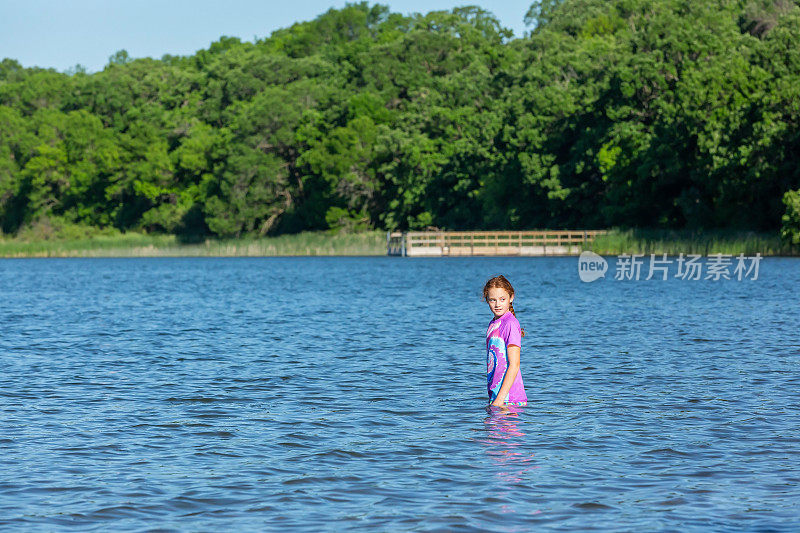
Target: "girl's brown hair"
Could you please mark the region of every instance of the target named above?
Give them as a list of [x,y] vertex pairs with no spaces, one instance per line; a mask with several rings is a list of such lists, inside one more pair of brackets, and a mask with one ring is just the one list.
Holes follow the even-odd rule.
[[[489,279],[486,283],[483,289],[483,294],[484,300],[488,303],[489,290],[493,288],[499,288],[504,290],[508,293],[510,297],[513,297],[515,293],[513,288],[509,281],[502,275],[498,275]],[[510,302],[509,311],[517,318],[513,307],[513,302]],[[525,331],[521,327],[521,335],[525,337]]]

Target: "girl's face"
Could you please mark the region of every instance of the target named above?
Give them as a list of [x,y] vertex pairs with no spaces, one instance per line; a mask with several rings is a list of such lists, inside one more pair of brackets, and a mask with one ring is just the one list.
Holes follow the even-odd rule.
[[510,296],[506,290],[501,288],[490,288],[488,292],[487,302],[495,317],[498,318],[505,314],[509,310],[510,306],[513,301],[513,296]]

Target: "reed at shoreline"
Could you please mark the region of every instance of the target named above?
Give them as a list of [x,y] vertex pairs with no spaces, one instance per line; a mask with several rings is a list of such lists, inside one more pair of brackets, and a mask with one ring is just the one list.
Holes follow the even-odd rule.
[[743,254],[750,256],[759,253],[763,256],[795,256],[800,254],[800,248],[783,242],[777,234],[727,230],[718,230],[698,232],[671,230],[637,229],[624,230],[612,229],[607,233],[599,236],[585,248],[601,255],[638,254],[658,254],[679,255],[680,253],[706,256],[719,253],[735,255]]
[[114,235],[99,235],[75,239],[27,241],[8,238],[0,239],[0,257],[9,258],[40,257],[222,257],[237,256],[247,257],[266,256],[351,256],[386,255],[386,237],[382,230],[351,234],[332,234],[325,232],[310,232],[272,237],[229,239],[207,239],[196,242],[183,242],[174,235],[150,235],[131,232]]

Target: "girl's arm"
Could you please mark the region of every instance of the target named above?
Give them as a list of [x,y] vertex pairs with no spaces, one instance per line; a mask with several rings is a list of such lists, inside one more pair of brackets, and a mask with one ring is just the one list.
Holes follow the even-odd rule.
[[507,351],[508,367],[503,382],[495,400],[490,405],[501,407],[505,404],[504,399],[509,392],[520,369],[520,347],[516,345],[509,345]]

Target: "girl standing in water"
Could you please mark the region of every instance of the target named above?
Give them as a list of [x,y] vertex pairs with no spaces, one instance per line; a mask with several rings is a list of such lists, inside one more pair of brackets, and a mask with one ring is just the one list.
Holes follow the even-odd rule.
[[526,334],[522,330],[513,310],[514,290],[508,279],[500,275],[487,280],[483,290],[483,296],[494,316],[489,324],[486,335],[487,357],[487,385],[490,405],[503,408],[507,405],[527,406],[527,398],[520,370],[521,338]]

